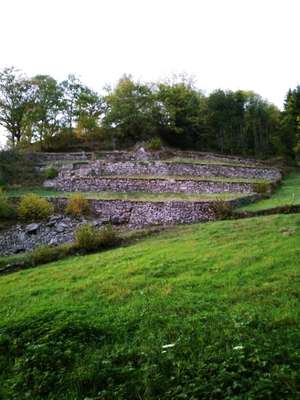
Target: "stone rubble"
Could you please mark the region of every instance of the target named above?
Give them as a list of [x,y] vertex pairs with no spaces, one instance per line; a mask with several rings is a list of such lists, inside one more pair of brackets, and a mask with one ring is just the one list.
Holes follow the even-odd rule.
[[[71,242],[74,240],[74,233],[77,227],[86,222],[84,219],[77,220],[61,215],[57,215],[50,217],[48,221],[39,223],[23,224],[17,224],[4,232],[0,232],[0,255],[5,256],[22,252],[29,251],[40,245],[56,245]],[[101,225],[98,220],[93,222],[96,224]]]

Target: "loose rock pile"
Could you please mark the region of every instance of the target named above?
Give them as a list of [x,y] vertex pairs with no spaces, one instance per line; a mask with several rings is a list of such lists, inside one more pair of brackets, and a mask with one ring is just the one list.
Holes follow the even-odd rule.
[[[40,245],[56,245],[71,242],[74,240],[74,233],[77,227],[86,222],[85,219],[77,220],[61,215],[53,215],[48,221],[44,222],[17,225],[6,231],[5,234],[0,234],[0,255],[7,255],[14,254],[31,250]],[[97,226],[101,225],[101,221],[94,221],[93,223]]]

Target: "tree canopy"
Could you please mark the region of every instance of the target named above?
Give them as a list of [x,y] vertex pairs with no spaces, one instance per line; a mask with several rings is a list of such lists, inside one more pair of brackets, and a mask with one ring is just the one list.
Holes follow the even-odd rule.
[[42,150],[53,147],[67,150],[71,143],[87,143],[91,141],[99,147],[127,147],[139,142],[159,138],[167,145],[181,148],[235,154],[261,156],[280,155],[292,157],[300,154],[300,86],[288,91],[282,113],[277,107],[251,91],[226,91],[218,89],[206,96],[187,78],[148,83],[135,80],[129,75],[124,75],[117,83],[115,87],[106,88],[105,93],[100,95],[85,85],[75,75],[70,75],[60,83],[48,75],[39,75],[29,78],[14,68],[5,68],[0,73],[0,123],[8,133],[9,144],[14,147],[20,144],[28,147],[38,144]]

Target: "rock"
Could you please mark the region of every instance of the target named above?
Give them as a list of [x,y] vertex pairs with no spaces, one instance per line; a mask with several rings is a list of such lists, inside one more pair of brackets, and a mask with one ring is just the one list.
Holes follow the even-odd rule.
[[55,237],[51,239],[49,243],[50,246],[55,245],[59,244],[58,243],[58,241],[56,237]]
[[95,227],[97,227],[101,226],[103,222],[99,221],[100,220],[96,220],[94,221],[93,221],[91,225]]
[[48,227],[52,227],[56,224],[57,224],[58,221],[62,219],[62,217],[60,216],[51,216],[49,219],[49,220],[47,224]]
[[55,230],[59,233],[61,233],[65,231],[68,227],[68,225],[62,222],[61,222],[57,224],[56,223]]
[[35,234],[39,228],[41,224],[39,223],[34,223],[27,225],[25,228],[25,232],[28,234]]
[[149,157],[147,153],[143,147],[141,147],[136,151],[135,155],[136,159],[141,161],[145,161],[149,159]]
[[25,232],[23,232],[19,233],[19,235],[17,236],[17,240],[21,242],[23,242],[24,241],[26,236]]
[[49,180],[45,180],[43,183],[43,187],[48,188],[55,188],[56,184],[55,179],[47,179]]
[[18,245],[20,246],[16,246],[14,249],[14,253],[16,254],[26,251],[26,247],[22,245]]

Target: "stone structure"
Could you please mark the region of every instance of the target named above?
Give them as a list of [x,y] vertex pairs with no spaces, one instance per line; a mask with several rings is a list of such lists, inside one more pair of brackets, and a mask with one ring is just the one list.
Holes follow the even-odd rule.
[[23,224],[19,224],[4,232],[0,232],[0,255],[8,255],[31,250],[40,245],[56,245],[70,242],[74,240],[74,232],[78,226],[85,222],[84,220],[76,220],[60,215],[53,215],[47,222],[39,223],[34,223],[27,225]]
[[[204,153],[171,151],[151,152],[147,151],[143,148],[139,148],[134,152],[106,152],[99,154],[103,159],[95,160],[95,153],[37,153],[32,157],[42,169],[46,163],[61,161],[63,165],[57,178],[45,182],[45,187],[51,188],[64,192],[138,192],[161,193],[218,193],[223,192],[244,193],[244,197],[232,202],[231,204],[254,200],[259,196],[253,193],[255,188],[251,182],[244,182],[243,179],[262,179],[273,183],[282,178],[279,170],[262,164],[253,164],[255,160],[244,160],[234,157],[227,157]],[[215,204],[211,201],[157,201],[89,200],[92,212],[93,223],[99,226],[108,223],[124,226],[128,228],[138,228],[150,225],[161,225],[190,223],[215,220]],[[18,225],[5,232],[0,233],[0,254],[9,254],[30,250],[39,245],[44,244],[53,245],[72,241],[77,226],[84,222],[61,216],[54,216],[45,223],[25,225]],[[60,197],[48,199],[54,204],[58,214],[63,214],[67,203],[67,198]],[[187,158],[207,161],[202,163],[176,161],[176,158]],[[212,163],[207,163],[208,158]],[[212,179],[218,177],[224,179]]]
[[99,192],[103,191],[118,192],[140,192],[163,193],[167,192],[172,193],[212,193],[231,192],[250,193],[254,191],[253,184],[249,183],[223,182],[172,179],[129,179],[124,176],[119,178],[92,177],[64,176],[62,173],[57,179],[44,181],[45,188],[53,188],[59,191],[68,192],[78,191],[87,192]]
[[94,156],[94,154],[90,152],[82,152],[60,153],[56,153],[37,152],[33,153],[29,153],[28,158],[31,160],[39,163],[65,161],[83,161],[92,160]]

